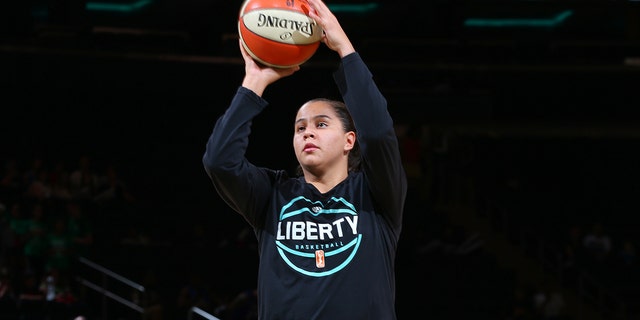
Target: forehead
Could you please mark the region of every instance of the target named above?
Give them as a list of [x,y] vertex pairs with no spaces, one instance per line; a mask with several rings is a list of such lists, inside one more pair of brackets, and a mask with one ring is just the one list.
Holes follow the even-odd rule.
[[305,103],[298,111],[296,117],[296,121],[303,119],[311,119],[318,116],[327,116],[334,119],[336,118],[336,114],[332,106],[326,102],[322,101],[316,101],[314,102]]

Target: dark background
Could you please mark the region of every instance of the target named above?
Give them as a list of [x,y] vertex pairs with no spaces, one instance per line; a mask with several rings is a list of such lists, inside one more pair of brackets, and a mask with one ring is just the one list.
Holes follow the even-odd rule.
[[[418,128],[422,173],[412,183],[416,191],[410,195],[403,244],[399,252],[399,314],[409,314],[413,309],[446,320],[463,314],[491,318],[513,318],[514,291],[533,282],[519,280],[525,272],[516,267],[485,267],[484,262],[459,261],[415,254],[417,248],[450,229],[454,217],[441,218],[465,207],[487,221],[510,223],[506,230],[494,227],[488,236],[507,234],[503,241],[527,251],[520,235],[509,241],[509,231],[521,235],[522,224],[538,239],[556,238],[560,253],[567,229],[578,224],[586,231],[594,221],[604,222],[616,242],[613,256],[625,238],[638,243],[631,230],[637,226],[638,170],[640,55],[640,3],[631,1],[441,1],[378,1],[373,10],[361,12],[335,11],[338,18],[372,71],[403,137],[406,128]],[[150,271],[168,288],[161,293],[172,319],[176,292],[194,270],[204,273],[209,284],[232,293],[251,288],[255,281],[255,253],[236,237],[246,225],[218,199],[200,160],[215,119],[225,110],[244,73],[237,49],[236,17],[241,1],[156,0],[130,11],[95,10],[96,1],[30,1],[5,2],[0,13],[0,159],[17,159],[24,169],[34,158],[43,158],[49,165],[62,160],[72,169],[83,154],[92,157],[96,172],[113,163],[136,200],[125,211],[94,217],[97,242],[90,259],[139,283]],[[309,98],[337,95],[331,76],[339,60],[323,46],[296,75],[270,87],[265,96],[272,105],[256,119],[248,156],[257,164],[292,169],[296,162],[290,147],[290,125],[297,107]],[[569,319],[583,319],[583,303],[597,314],[630,316],[618,308],[621,298],[607,306],[547,271],[565,294],[579,297],[566,312]],[[146,247],[122,247],[119,241],[130,224],[149,235],[153,244]],[[210,246],[193,246],[193,226],[204,226]],[[487,253],[489,260],[517,260],[512,252]],[[454,230],[473,235],[482,229],[458,222]],[[328,1],[329,6],[369,4],[363,1]],[[535,22],[551,22],[563,12],[571,13],[564,21],[540,26]],[[488,285],[481,280],[507,278],[502,285]],[[476,282],[459,280],[462,274],[477,274]],[[631,292],[628,306],[638,302],[636,292]],[[470,19],[481,19],[490,24],[470,25]],[[497,27],[489,23],[506,20],[507,24]],[[135,2],[115,1],[126,8]],[[243,248],[233,250],[230,241]]]

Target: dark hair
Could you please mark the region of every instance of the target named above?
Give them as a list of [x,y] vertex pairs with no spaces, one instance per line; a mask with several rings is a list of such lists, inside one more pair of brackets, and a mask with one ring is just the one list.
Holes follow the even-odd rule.
[[[357,132],[352,118],[344,102],[338,100],[334,100],[326,98],[317,98],[307,101],[305,104],[312,102],[324,102],[331,106],[340,120],[343,128],[345,132],[353,131],[357,136]],[[351,151],[350,149],[348,160],[348,171],[351,172],[359,171],[361,166],[361,155],[358,141],[357,138]],[[298,175],[302,175],[302,168],[298,165],[296,172]]]

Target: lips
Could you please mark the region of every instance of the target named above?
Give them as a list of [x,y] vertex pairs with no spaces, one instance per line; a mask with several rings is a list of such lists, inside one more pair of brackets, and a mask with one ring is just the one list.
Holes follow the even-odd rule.
[[303,149],[304,152],[311,152],[317,150],[318,148],[317,146],[311,143],[306,143]]

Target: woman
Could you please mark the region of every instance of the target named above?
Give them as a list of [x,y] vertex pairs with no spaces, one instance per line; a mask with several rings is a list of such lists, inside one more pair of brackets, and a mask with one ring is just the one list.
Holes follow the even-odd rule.
[[341,64],[333,76],[344,101],[313,99],[299,107],[294,123],[293,148],[299,164],[300,176],[290,177],[286,171],[257,167],[245,158],[252,120],[269,105],[261,96],[270,84],[299,70],[299,66],[284,69],[267,67],[257,64],[240,45],[240,49],[245,63],[245,76],[228,109],[218,120],[207,143],[203,164],[219,195],[252,226],[257,238],[260,257],[258,280],[258,310],[260,319],[395,319],[395,255],[400,234],[407,184],[392,120],[387,110],[387,103],[374,82],[371,74],[333,14],[321,0],[308,0],[311,9],[308,15],[324,29],[323,43],[341,57]]

